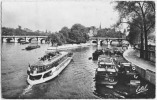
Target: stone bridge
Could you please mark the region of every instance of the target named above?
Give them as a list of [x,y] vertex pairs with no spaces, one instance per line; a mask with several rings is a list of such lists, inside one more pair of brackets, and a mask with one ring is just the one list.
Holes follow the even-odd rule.
[[39,42],[37,43],[44,43],[42,42],[47,40],[45,39],[49,36],[1,36],[2,42],[9,42],[7,43],[11,42],[20,43],[22,41],[30,42],[33,40],[31,39],[35,39]]
[[108,45],[109,43],[111,45],[113,41],[118,41],[120,45],[121,44],[122,44],[123,41],[126,41],[126,38],[113,38],[99,37],[91,37],[88,39],[92,42],[95,42],[99,45],[101,45],[103,41],[106,41]]

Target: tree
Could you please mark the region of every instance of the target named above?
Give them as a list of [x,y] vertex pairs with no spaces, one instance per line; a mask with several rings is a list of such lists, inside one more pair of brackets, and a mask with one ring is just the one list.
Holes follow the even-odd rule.
[[84,42],[82,43],[86,42],[89,38],[88,34],[87,36],[88,30],[89,29],[84,26],[80,24],[74,24],[71,29],[71,31],[69,37],[74,40],[76,40],[77,43],[81,43]]
[[105,29],[98,30],[97,37],[101,37],[114,38],[122,38],[122,34],[123,35],[120,31],[115,31],[114,27],[113,29],[109,28],[105,28]]
[[68,27],[63,27],[59,32],[59,33],[63,33],[64,36],[68,38],[69,36],[70,29],[66,28]]
[[130,31],[127,37],[127,39],[131,45],[138,44],[138,43],[140,40],[139,39],[141,32],[141,30],[137,27],[133,25],[130,24]]
[[87,34],[89,30],[87,30],[89,29],[80,24],[74,24],[71,28],[71,29],[66,28],[68,27],[63,27],[60,31],[53,34],[49,35],[48,40],[50,40],[53,46],[54,42],[56,45],[56,43],[60,45],[62,44],[69,43],[85,43],[89,38],[88,34]]
[[[133,22],[137,22],[131,25],[133,25],[137,27],[141,30],[141,51],[139,52],[143,52],[143,40],[144,40],[145,53],[145,59],[148,59],[148,51],[147,53],[148,48],[148,46],[147,48],[148,43],[147,39],[148,33],[150,29],[155,27],[155,2],[153,1],[116,1],[117,5],[116,4],[115,9],[119,11],[120,15],[120,19],[119,23],[127,23],[129,24]],[[127,19],[127,22],[122,22],[123,17],[124,18]],[[144,39],[143,37],[144,34]],[[142,58],[142,55],[141,56]]]

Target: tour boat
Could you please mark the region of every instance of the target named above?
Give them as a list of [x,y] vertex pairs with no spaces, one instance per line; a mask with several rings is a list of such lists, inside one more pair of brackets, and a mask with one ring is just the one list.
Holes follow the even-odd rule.
[[90,43],[80,43],[80,46],[83,47],[87,47],[91,45]]
[[56,50],[62,50],[75,49],[81,47],[86,47],[90,45],[90,43],[82,43],[78,44],[66,44],[59,46],[51,46],[46,50],[53,50],[51,51]]
[[76,44],[64,44],[66,45],[56,46],[51,46],[46,50],[53,50],[51,51],[56,50],[65,50],[78,48],[80,45]]
[[27,73],[28,73],[27,82],[31,85],[42,83],[50,80],[54,78],[61,73],[64,68],[69,64],[72,59],[73,54],[68,52],[62,52],[54,51],[56,52],[51,52],[45,53],[47,54],[42,57],[41,57],[39,61],[31,65],[29,65]]
[[112,58],[109,58],[104,55],[100,55],[98,59],[98,68],[96,70],[96,76],[95,74],[96,83],[101,84],[107,85],[110,86],[116,85],[118,81],[117,76],[118,78],[118,70],[115,64],[113,63]]

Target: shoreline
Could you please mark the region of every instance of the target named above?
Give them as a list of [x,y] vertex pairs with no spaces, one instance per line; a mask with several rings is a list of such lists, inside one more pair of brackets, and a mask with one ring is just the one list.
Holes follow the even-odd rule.
[[156,70],[154,65],[150,64],[150,62],[142,59],[136,56],[138,55],[135,55],[135,50],[134,50],[131,48],[127,49],[125,52],[124,50],[123,56],[127,61],[132,63],[132,64],[136,65],[136,70],[140,73],[141,77],[145,79],[151,83],[155,85],[156,81],[155,78],[156,80],[156,74],[155,70]]

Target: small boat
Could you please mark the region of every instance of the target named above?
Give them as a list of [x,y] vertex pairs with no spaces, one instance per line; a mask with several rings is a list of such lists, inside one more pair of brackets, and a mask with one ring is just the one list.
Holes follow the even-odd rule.
[[41,48],[39,47],[41,46],[37,45],[32,46],[34,45],[30,46],[32,45],[28,46],[24,49],[29,50],[30,50],[38,48]]
[[29,65],[27,72],[28,73],[27,82],[31,85],[33,85],[45,82],[50,80],[54,78],[60,74],[63,70],[70,62],[72,59],[73,53],[65,52],[61,52],[55,51],[57,52],[51,52],[45,53],[47,54],[42,57],[41,57],[39,61],[31,65]]
[[29,42],[23,41],[21,41],[20,44],[29,44]]
[[112,85],[110,86],[116,85],[118,81],[117,76],[118,78],[118,69],[117,69],[115,64],[113,63],[112,58],[109,58],[104,55],[100,55],[98,59],[98,68],[96,69],[95,80],[96,78],[96,83],[100,84],[109,85],[109,86]]
[[98,60],[99,55],[102,55],[103,54],[103,50],[97,50],[92,54],[93,60]]
[[113,48],[113,53],[118,55],[122,55],[123,53],[123,51],[117,48]]

